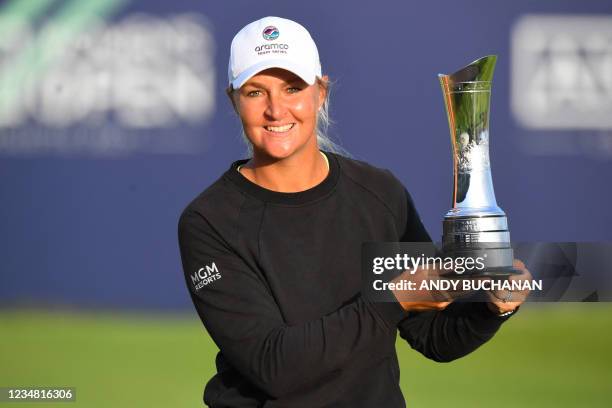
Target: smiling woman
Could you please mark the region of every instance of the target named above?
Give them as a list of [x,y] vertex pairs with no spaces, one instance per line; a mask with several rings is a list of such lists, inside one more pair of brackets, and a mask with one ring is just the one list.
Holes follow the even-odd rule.
[[266,188],[276,191],[303,191],[321,182],[327,174],[326,157],[320,154],[316,134],[316,126],[318,111],[322,108],[327,92],[327,76],[316,80],[314,84],[309,84],[292,72],[281,68],[270,68],[258,73],[249,79],[237,90],[229,92],[233,105],[241,120],[245,134],[252,147],[253,157],[239,169],[246,178]]
[[[399,384],[399,367],[395,345],[397,331],[415,349],[435,361],[449,361],[469,353],[491,338],[508,315],[498,316],[498,303],[399,302],[391,292],[388,302],[374,302],[361,287],[361,245],[368,241],[431,241],[405,188],[390,172],[344,156],[331,150],[319,128],[327,119],[328,77],[322,74],[317,47],[306,29],[293,21],[270,16],[246,25],[233,39],[230,52],[228,94],[252,151],[252,157],[235,161],[219,179],[195,198],[184,210],[179,221],[179,243],[187,287],[200,318],[219,350],[216,360],[217,374],[205,385],[204,402],[212,407],[405,407]],[[513,308],[518,305],[510,302],[502,307]]]
[[[325,98],[326,88],[317,83],[309,85],[299,77],[291,72],[280,68],[270,68],[259,73],[252,77],[236,92],[232,94],[237,111],[242,120],[245,131],[258,155],[266,155],[279,159],[288,157],[305,147],[316,147],[315,129],[317,114]],[[283,136],[282,139],[270,138],[270,136]]]

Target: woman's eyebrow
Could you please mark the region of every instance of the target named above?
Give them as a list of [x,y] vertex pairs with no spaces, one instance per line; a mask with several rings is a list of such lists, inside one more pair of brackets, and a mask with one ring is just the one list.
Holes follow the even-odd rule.
[[[299,84],[303,81],[302,80],[298,78],[290,80],[286,81],[283,81],[282,85],[294,85]],[[254,82],[249,82],[244,85],[245,86],[251,86],[261,88],[265,88],[267,87],[263,84],[253,81]]]
[[264,88],[266,87],[264,85],[257,82],[249,82],[244,85],[246,86],[251,86],[255,87]]

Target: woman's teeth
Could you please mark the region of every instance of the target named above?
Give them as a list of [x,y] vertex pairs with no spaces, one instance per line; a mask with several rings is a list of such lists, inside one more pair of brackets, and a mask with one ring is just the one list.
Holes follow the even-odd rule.
[[294,125],[294,123],[293,123],[282,126],[264,126],[265,129],[271,132],[279,132],[277,133],[285,132],[291,129]]

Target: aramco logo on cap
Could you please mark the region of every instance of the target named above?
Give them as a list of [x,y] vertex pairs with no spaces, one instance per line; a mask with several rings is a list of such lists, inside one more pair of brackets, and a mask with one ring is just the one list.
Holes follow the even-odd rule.
[[269,40],[274,40],[278,38],[279,36],[279,31],[276,27],[272,26],[268,26],[263,30],[262,34],[264,39]]

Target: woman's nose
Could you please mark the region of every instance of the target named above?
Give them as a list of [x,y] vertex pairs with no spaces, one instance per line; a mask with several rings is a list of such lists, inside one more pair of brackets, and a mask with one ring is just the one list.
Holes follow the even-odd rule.
[[284,115],[286,111],[286,106],[281,96],[273,93],[269,94],[267,102],[268,102],[266,110],[265,109],[265,114],[269,120],[276,120],[281,119]]

